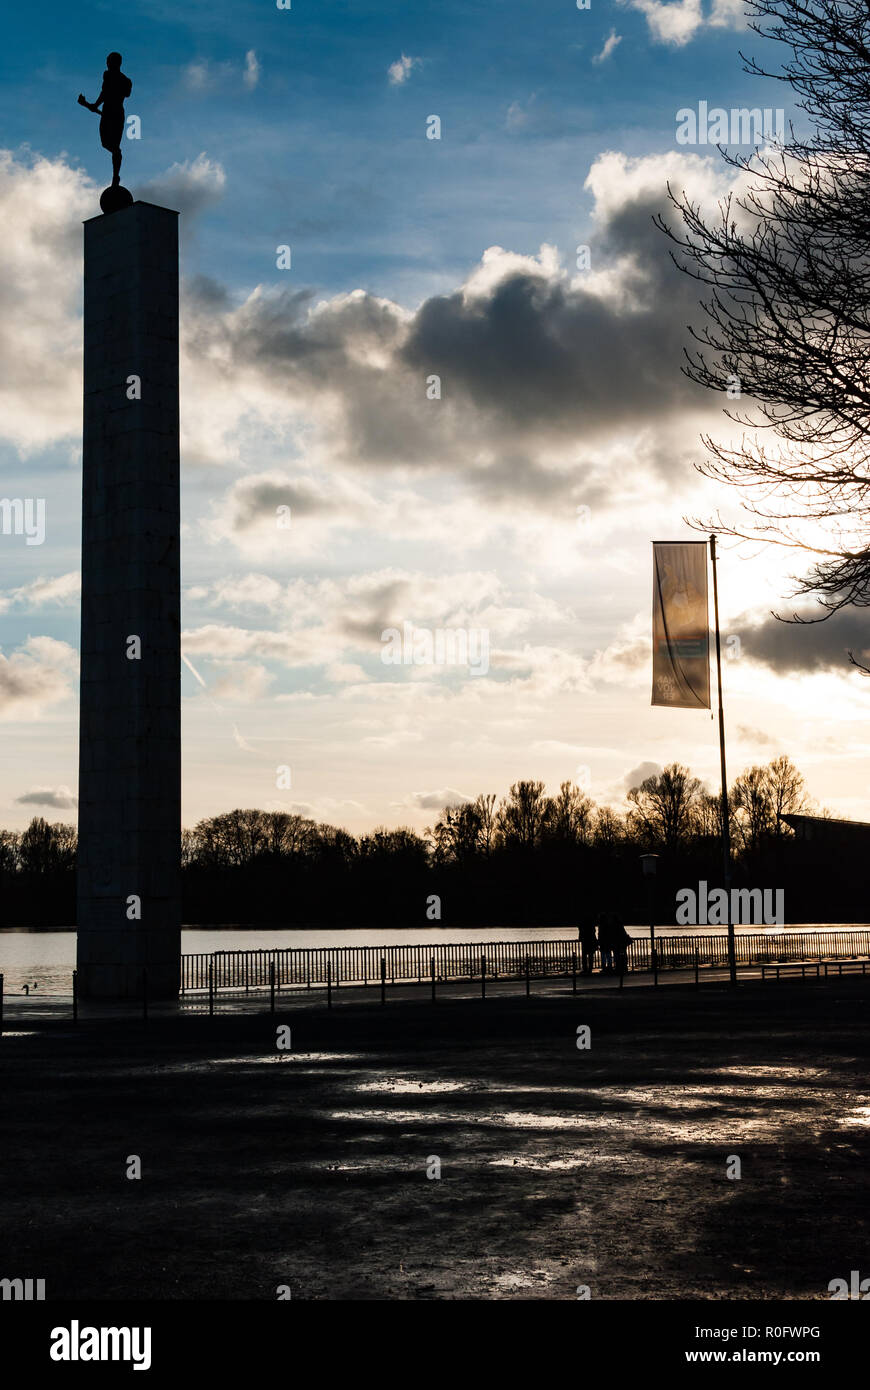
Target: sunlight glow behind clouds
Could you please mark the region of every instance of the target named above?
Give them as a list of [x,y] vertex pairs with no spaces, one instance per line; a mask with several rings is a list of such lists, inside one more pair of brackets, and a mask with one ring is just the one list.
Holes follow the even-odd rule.
[[[206,688],[186,675],[187,821],[234,803],[273,801],[276,748],[294,762],[294,795],[365,826],[401,806],[417,826],[433,819],[429,797],[504,790],[518,776],[573,777],[579,746],[592,770],[591,794],[606,796],[630,767],[679,754],[701,775],[715,778],[716,754],[707,721],[648,710],[649,538],[684,534],[682,516],[709,508],[710,490],[691,472],[701,425],[721,429],[718,401],[688,392],[677,371],[684,324],[695,315],[696,290],[674,276],[650,215],[663,207],[667,178],[709,203],[728,183],[715,161],[676,151],[634,159],[613,150],[594,160],[585,183],[592,200],[592,270],[577,272],[572,248],[543,243],[537,253],[490,245],[449,291],[408,305],[356,288],[325,296],[293,281],[243,285],[189,278],[183,289],[183,401],[185,492],[185,650]],[[95,187],[61,160],[26,162],[7,154],[0,163],[0,204],[13,208],[0,338],[5,437],[26,453],[77,438],[80,428],[80,216],[92,213]],[[56,786],[73,751],[75,650],[52,637],[21,637],[0,654],[0,718],[40,722],[69,710],[64,735],[30,750],[27,777],[9,791]],[[798,763],[813,744],[802,690],[783,700],[781,676],[752,659],[750,640],[744,665],[726,670],[730,719],[749,731],[747,756],[773,731]],[[380,632],[403,623],[487,626],[492,642],[490,676],[470,681],[450,670],[389,669],[380,662]],[[75,642],[75,576],[66,553],[52,573],[53,536],[34,570],[12,574],[0,600],[9,619],[35,610],[63,621]],[[723,627],[745,613],[762,615],[782,593],[783,558],[767,555],[747,565],[727,554],[722,562]],[[222,164],[206,152],[175,164],[147,187],[190,214],[214,208],[229,188]],[[867,701],[862,685],[837,670],[821,672],[827,708],[856,719]],[[442,399],[427,400],[424,382],[433,371],[442,377]],[[856,798],[845,759],[836,773],[844,798]],[[276,508],[286,502],[293,514],[289,531],[277,531]],[[826,661],[837,662],[837,633],[821,639]],[[239,707],[234,726],[220,705]]]

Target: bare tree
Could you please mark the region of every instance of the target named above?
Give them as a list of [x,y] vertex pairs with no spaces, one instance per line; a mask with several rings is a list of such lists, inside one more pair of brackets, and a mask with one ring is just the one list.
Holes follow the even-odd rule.
[[722,818],[722,795],[703,790],[699,793],[695,806],[695,831],[702,839],[711,840],[717,839],[721,836]]
[[547,837],[569,844],[586,844],[591,837],[595,807],[593,801],[588,797],[573,782],[565,781],[561,784],[558,794],[549,800],[545,808],[544,829]]
[[480,842],[483,853],[488,856],[491,852],[494,846],[497,827],[497,818],[496,807],[497,797],[493,792],[489,794],[479,794],[474,803],[480,819]]
[[757,853],[774,828],[774,814],[768,769],[754,765],[738,776],[731,791],[731,803],[734,808],[736,826],[744,848],[751,853]]
[[768,788],[772,811],[773,829],[774,836],[778,839],[786,832],[781,817],[787,814],[795,814],[809,809],[810,800],[805,791],[805,779],[786,755],[782,755],[770,763],[766,770]]
[[517,848],[532,848],[540,842],[543,827],[547,801],[543,781],[518,781],[512,785],[507,796],[502,802],[498,812],[498,825],[500,837],[505,844]]
[[18,844],[18,856],[21,869],[25,872],[43,874],[72,868],[75,863],[77,833],[75,825],[64,823],[49,823],[43,818],[35,816],[26,829],[21,833]]
[[598,847],[611,851],[616,850],[625,838],[626,828],[622,819],[610,806],[598,807],[595,818],[594,831],[594,842]]
[[483,848],[482,818],[480,809],[476,801],[445,807],[434,828],[425,832],[433,842],[436,860],[462,862]]
[[673,851],[690,837],[698,801],[703,788],[700,780],[692,776],[688,768],[674,762],[660,773],[649,776],[639,786],[629,790],[628,799],[632,806],[631,818],[642,834],[668,851]]
[[12,873],[18,867],[19,857],[19,834],[13,831],[0,830],[0,872]]
[[791,84],[810,123],[810,135],[745,156],[722,151],[723,157],[741,176],[746,191],[725,198],[712,221],[684,194],[670,196],[683,224],[679,232],[657,219],[675,247],[675,263],[707,287],[704,327],[691,331],[695,346],[685,356],[689,378],[721,393],[730,380],[750,407],[725,411],[745,431],[739,445],[727,446],[705,437],[709,457],[699,469],[714,479],[738,486],[750,518],[745,528],[717,527],[734,535],[760,535],[816,556],[810,571],[797,580],[796,594],[816,595],[820,622],[847,605],[870,606],[870,255],[867,231],[870,214],[870,8],[865,0],[747,0],[754,32],[783,46],[783,66],[773,73],[744,57],[746,71]]

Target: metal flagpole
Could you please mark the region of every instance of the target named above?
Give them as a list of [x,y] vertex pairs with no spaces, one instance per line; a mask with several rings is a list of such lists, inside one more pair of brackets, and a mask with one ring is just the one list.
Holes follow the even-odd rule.
[[718,699],[721,780],[721,813],[724,886],[728,903],[728,956],[730,985],[737,986],[735,931],[732,918],[730,885],[731,887],[730,821],[726,767],[724,717],[722,686],[721,654],[718,597],[716,542],[715,534],[709,537],[712,564]]

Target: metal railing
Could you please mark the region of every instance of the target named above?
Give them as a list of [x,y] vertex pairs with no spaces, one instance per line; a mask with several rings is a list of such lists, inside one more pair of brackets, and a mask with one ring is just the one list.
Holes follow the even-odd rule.
[[[223,951],[182,955],[181,994],[209,989],[210,973],[213,990],[247,991],[270,988],[270,965],[274,965],[274,980],[276,989],[379,984],[383,976],[388,983],[425,982],[436,981],[532,977],[569,974],[580,965],[580,945],[576,938],[557,940],[315,947]],[[737,963],[745,965],[772,964],[796,961],[870,958],[870,930],[843,931],[736,934]],[[723,932],[688,936],[656,935],[657,969],[728,966],[727,935]],[[627,949],[627,970],[651,970],[650,938],[634,938]],[[596,952],[595,967],[600,966],[600,952]]]

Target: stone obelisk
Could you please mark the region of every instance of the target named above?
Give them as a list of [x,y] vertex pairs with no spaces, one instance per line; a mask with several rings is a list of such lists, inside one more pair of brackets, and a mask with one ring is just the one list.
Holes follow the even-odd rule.
[[134,202],[84,223],[84,392],[78,888],[78,983],[82,997],[169,997],[178,990],[180,953],[180,575],[178,311],[178,213],[146,202]]

